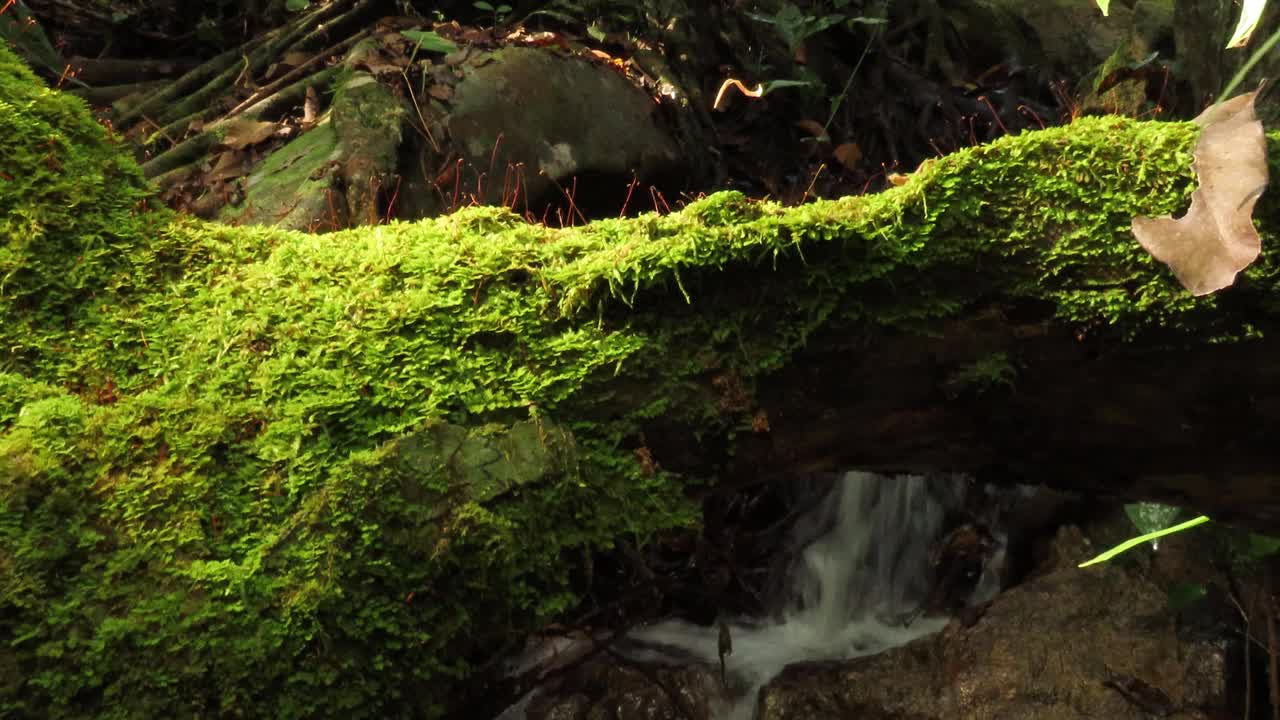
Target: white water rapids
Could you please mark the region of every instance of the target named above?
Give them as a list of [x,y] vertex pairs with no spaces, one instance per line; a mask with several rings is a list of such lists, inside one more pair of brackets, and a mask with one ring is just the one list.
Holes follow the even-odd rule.
[[[721,618],[729,626],[732,650],[725,658],[726,683],[731,699],[716,710],[716,720],[752,720],[759,690],[786,666],[799,661],[836,660],[875,654],[942,629],[948,617],[917,617],[931,588],[930,545],[942,534],[945,511],[957,504],[967,482],[962,478],[890,477],[851,471],[835,481],[829,495],[812,511],[798,520],[793,531],[796,559],[788,575],[782,613],[770,620]],[[719,670],[720,629],[673,619],[630,631],[614,648],[635,661],[670,664],[702,663]],[[970,603],[984,602],[1000,590],[998,579],[988,570],[977,580]],[[504,713],[503,718],[524,716],[521,707],[518,715]]]
[[[948,618],[919,618],[907,625],[903,621],[919,609],[929,589],[929,546],[941,530],[947,501],[959,494],[961,480],[931,480],[917,476],[889,477],[850,471],[836,483],[831,496],[808,517],[799,521],[798,531],[813,525],[831,528],[804,549],[789,581],[791,593],[780,621],[763,624],[729,622],[733,652],[724,659],[734,702],[716,715],[729,720],[749,720],[754,716],[757,691],[789,664],[800,661],[845,659],[878,653],[942,629]],[[718,628],[697,626],[681,621],[668,621],[630,632],[628,638],[650,645],[678,648],[718,668]],[[657,660],[663,654],[655,649],[651,658]]]

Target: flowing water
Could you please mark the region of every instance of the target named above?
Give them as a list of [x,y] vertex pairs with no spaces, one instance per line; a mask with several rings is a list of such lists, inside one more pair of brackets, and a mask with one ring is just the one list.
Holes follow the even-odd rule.
[[[921,610],[931,589],[930,547],[943,531],[944,515],[959,504],[967,481],[962,478],[890,477],[851,471],[835,481],[829,495],[814,510],[796,522],[791,550],[794,558],[781,599],[781,612],[769,621],[722,618],[721,624],[728,627],[732,650],[725,658],[726,684],[732,699],[717,710],[717,720],[752,720],[759,689],[789,664],[801,661],[846,659],[878,653],[940,630],[949,618],[921,616]],[[636,661],[672,664],[702,663],[719,669],[722,629],[671,620],[630,631],[614,648]],[[999,581],[989,569],[974,579],[971,603],[986,601],[999,590]],[[502,718],[523,716],[523,706],[516,712]]]
[[[939,537],[947,507],[958,500],[964,480],[907,476],[892,478],[860,472],[849,472],[836,483],[829,498],[798,524],[796,530],[811,537],[818,531],[822,534],[801,552],[789,579],[789,591],[780,620],[764,623],[727,621],[733,650],[725,659],[727,683],[735,699],[717,715],[732,720],[750,720],[754,714],[758,690],[791,662],[842,659],[874,654],[932,633],[946,625],[946,617],[916,617],[930,589],[929,554],[931,542]],[[720,634],[716,627],[703,627],[680,621],[668,621],[630,632],[627,637],[648,650],[627,653],[641,659],[659,660],[673,648],[718,668]],[[979,578],[975,595],[992,595],[999,585],[994,578]]]

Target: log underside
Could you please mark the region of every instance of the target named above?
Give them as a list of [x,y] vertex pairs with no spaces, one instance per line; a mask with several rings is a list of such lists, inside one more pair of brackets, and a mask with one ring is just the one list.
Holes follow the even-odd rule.
[[[758,402],[768,413],[770,431],[741,436],[728,477],[737,482],[776,480],[807,471],[855,468],[889,472],[971,472],[986,480],[1037,483],[1129,499],[1161,499],[1265,531],[1280,528],[1280,447],[1273,430],[1280,426],[1280,342],[1261,340],[1238,344],[1149,349],[1081,340],[1061,327],[1046,333],[1040,325],[1020,325],[994,313],[947,322],[938,338],[886,335],[855,346],[832,337],[813,343],[786,369],[763,382]],[[1017,368],[1012,384],[971,390],[957,388],[947,380],[976,350],[1007,352]],[[687,448],[658,446],[651,440],[656,457],[689,457]],[[648,437],[679,438],[688,434],[653,430]]]

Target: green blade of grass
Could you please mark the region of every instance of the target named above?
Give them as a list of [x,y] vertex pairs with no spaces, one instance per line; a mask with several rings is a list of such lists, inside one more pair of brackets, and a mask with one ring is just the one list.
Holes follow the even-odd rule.
[[1186,530],[1209,521],[1208,517],[1203,515],[1177,525],[1149,533],[1130,539],[1077,566],[1081,568],[1106,561],[1142,543],[1161,537]]

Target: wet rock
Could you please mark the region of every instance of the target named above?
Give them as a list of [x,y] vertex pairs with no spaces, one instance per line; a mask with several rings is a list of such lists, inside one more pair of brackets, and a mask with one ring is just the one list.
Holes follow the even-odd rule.
[[567,697],[551,699],[549,697],[543,706],[536,703],[530,709],[528,717],[543,720],[586,720],[591,707],[591,699],[584,694],[576,693]]
[[1091,552],[1079,530],[1064,528],[1052,544],[1053,565],[1026,583],[997,597],[979,621],[969,628],[955,622],[938,634],[876,656],[820,665],[793,665],[760,692],[760,720],[775,720],[850,717],[924,720],[1029,718],[1060,720],[1096,718],[1145,720],[1150,717],[1202,718],[1226,704],[1226,647],[1209,639],[1181,641],[1165,593],[1137,572],[1115,563],[1078,570],[1074,564]]
[[637,665],[619,661],[618,657],[608,656],[588,664],[558,692],[534,699],[527,708],[527,720],[709,720],[713,719],[720,690],[719,677],[710,668],[698,667],[681,668]]

